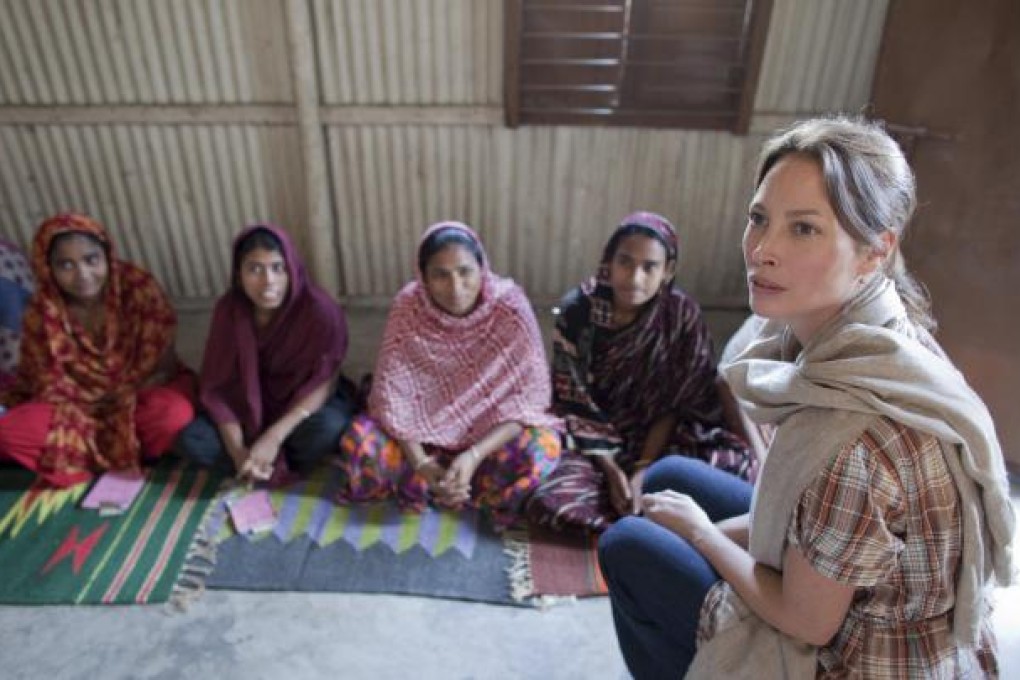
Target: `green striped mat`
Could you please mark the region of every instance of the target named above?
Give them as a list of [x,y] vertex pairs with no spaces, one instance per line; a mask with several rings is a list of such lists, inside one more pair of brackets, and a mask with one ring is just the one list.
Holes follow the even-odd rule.
[[219,477],[206,470],[186,466],[168,459],[149,471],[148,479],[138,498],[124,515],[109,517],[78,507],[88,488],[87,484],[62,490],[33,487],[32,474],[20,469],[0,469],[0,580],[0,602],[10,604],[117,604],[166,602],[178,587],[187,559],[197,557],[199,545],[193,546],[199,526],[219,486]]

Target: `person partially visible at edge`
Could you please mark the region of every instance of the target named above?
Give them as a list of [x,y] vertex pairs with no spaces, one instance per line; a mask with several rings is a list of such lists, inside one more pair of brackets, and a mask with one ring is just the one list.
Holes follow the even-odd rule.
[[16,380],[0,398],[9,411],[0,421],[0,455],[25,466],[49,484],[63,488],[80,483],[105,470],[135,470],[169,450],[176,434],[193,418],[194,374],[178,361],[174,346],[177,317],[167,297],[152,275],[130,262],[118,259],[112,240],[106,230],[95,220],[80,214],[60,214],[41,223],[34,237],[31,259],[37,288],[25,311]]
[[771,138],[764,147],[743,241],[752,316],[722,373],[754,421],[775,425],[749,513],[750,495],[668,459],[648,469],[642,502],[645,517],[620,521],[600,538],[599,556],[608,583],[619,642],[629,667],[636,678],[800,677],[921,678],[996,677],[998,670],[988,600],[993,583],[1009,584],[1015,520],[1001,451],[988,410],[933,339],[927,297],[906,271],[898,246],[915,207],[914,177],[898,145],[876,124],[844,117],[803,121]]
[[558,528],[577,527],[601,531],[617,518],[639,512],[641,485],[647,466],[669,453],[690,456],[744,480],[752,473],[754,457],[744,440],[740,422],[727,423],[719,390],[712,342],[698,304],[674,284],[678,255],[678,237],[672,224],[659,214],[638,211],[622,220],[604,247],[597,276],[569,292],[562,300],[553,338],[554,410],[565,419],[572,446],[565,452],[555,473],[540,486],[527,505],[530,519]]
[[339,502],[357,502],[395,497],[403,507],[421,511],[430,500],[447,507],[470,506],[487,510],[498,529],[515,521],[526,497],[555,466],[560,452],[560,421],[548,413],[551,393],[547,364],[537,320],[523,290],[510,279],[493,274],[478,235],[463,223],[441,222],[427,229],[418,248],[417,277],[397,294],[389,314],[369,396],[367,413],[357,417],[342,442],[342,465],[349,483],[339,492]]
[[31,266],[25,254],[15,245],[0,237],[0,390],[8,388],[15,382],[18,362],[22,320],[24,312],[35,288],[34,278],[31,271]]
[[262,224],[246,227],[235,239],[232,253],[231,288],[217,300],[204,353],[200,382],[200,400],[203,411],[181,434],[175,448],[184,457],[251,481],[284,481],[288,472],[305,473],[325,456],[336,451],[341,434],[351,420],[352,402],[339,388],[341,364],[348,348],[348,332],[344,312],[336,301],[311,281],[287,232],[277,226]]

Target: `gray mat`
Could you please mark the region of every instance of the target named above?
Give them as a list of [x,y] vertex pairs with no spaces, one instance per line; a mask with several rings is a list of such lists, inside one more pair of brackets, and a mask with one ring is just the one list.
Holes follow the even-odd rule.
[[511,595],[510,570],[513,559],[504,549],[504,541],[477,512],[427,509],[424,513],[402,513],[393,502],[339,507],[333,501],[340,474],[335,467],[324,466],[291,486],[269,492],[277,521],[271,531],[256,537],[238,535],[229,522],[225,498],[241,492],[232,490],[216,502],[201,533],[217,545],[215,568],[204,580],[208,588],[246,590],[322,591],[411,594],[504,604],[518,604]]
[[398,556],[389,546],[380,543],[359,551],[342,540],[321,548],[305,535],[282,544],[274,535],[255,542],[237,535],[219,545],[216,568],[206,582],[208,588],[240,590],[319,591],[409,594],[513,605],[518,604],[511,598],[509,576],[510,557],[504,552],[501,539],[492,533],[481,533],[470,559],[453,549],[433,558],[422,546],[414,545]]

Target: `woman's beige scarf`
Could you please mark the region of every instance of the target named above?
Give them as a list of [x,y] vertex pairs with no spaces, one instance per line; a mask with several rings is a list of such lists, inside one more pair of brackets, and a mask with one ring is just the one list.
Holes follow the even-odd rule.
[[[910,322],[892,282],[880,276],[862,291],[840,317],[819,332],[791,361],[796,344],[785,325],[752,319],[758,334],[722,371],[742,405],[756,422],[778,425],[752,500],[749,552],[760,562],[781,570],[789,522],[802,493],[841,448],[861,435],[875,418],[885,417],[940,439],[948,462],[960,499],[962,527],[962,556],[957,576],[954,635],[961,645],[976,645],[985,608],[985,589],[994,579],[1004,586],[1012,580],[1012,542],[1015,522],[1001,450],[987,408],[926,332]],[[815,650],[776,631],[754,615],[731,589],[726,603],[720,609],[715,636],[700,646],[688,677],[718,677],[744,667],[745,677],[814,677]]]

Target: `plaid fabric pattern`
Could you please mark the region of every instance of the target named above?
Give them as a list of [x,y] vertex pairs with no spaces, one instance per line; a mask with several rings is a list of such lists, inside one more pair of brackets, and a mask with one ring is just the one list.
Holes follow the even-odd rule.
[[790,545],[796,545],[819,573],[860,589],[836,638],[818,652],[821,677],[944,678],[972,677],[998,673],[988,626],[977,650],[960,649],[951,639],[956,570],[961,554],[961,526],[958,494],[938,440],[882,418],[855,443],[841,451],[802,496],[787,534]]
[[[856,441],[840,450],[800,498],[786,537],[800,551],[819,573],[859,589],[843,624],[831,643],[818,651],[819,678],[949,678],[998,676],[993,634],[986,618],[980,643],[976,649],[960,648],[952,639],[952,623],[956,574],[961,552],[960,500],[939,441],[888,419],[880,419]],[[719,588],[715,588],[706,602],[705,613]],[[701,618],[702,625],[712,618],[710,614]]]

